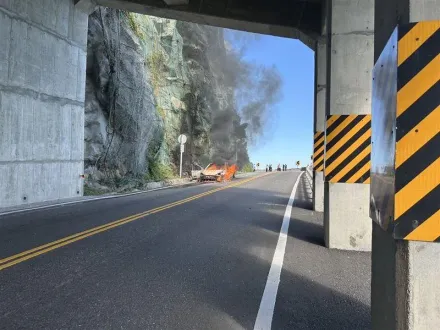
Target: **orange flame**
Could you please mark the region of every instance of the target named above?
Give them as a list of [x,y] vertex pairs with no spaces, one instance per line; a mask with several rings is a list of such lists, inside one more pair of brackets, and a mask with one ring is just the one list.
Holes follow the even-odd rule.
[[205,170],[209,171],[213,170],[215,171],[220,170],[224,171],[224,175],[217,177],[217,182],[227,181],[231,180],[238,169],[238,166],[234,164],[230,165],[226,164],[222,166],[216,165],[217,164],[212,164]]
[[234,175],[237,171],[238,169],[237,165],[233,164],[230,166],[225,165],[226,169],[225,173],[224,180],[228,180],[227,181],[231,180]]
[[215,164],[211,164],[207,169],[208,170],[222,170],[222,167],[220,167]]

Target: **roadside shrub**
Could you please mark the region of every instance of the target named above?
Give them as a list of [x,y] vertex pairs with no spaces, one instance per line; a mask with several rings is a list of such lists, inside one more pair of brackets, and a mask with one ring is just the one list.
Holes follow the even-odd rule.
[[176,177],[172,169],[169,165],[165,165],[154,161],[150,161],[149,166],[148,172],[146,173],[144,177],[147,182],[156,181],[160,181],[170,179]]
[[84,185],[84,191],[83,195],[86,196],[92,196],[101,195],[105,193],[105,192],[98,189],[93,188],[86,185]]
[[241,170],[243,172],[253,172],[253,165],[250,163],[248,163],[244,165]]

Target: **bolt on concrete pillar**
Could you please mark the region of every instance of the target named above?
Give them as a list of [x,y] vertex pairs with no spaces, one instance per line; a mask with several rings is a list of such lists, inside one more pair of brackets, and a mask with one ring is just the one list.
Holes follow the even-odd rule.
[[325,139],[324,132],[325,128],[326,84],[326,66],[327,58],[326,37],[325,34],[317,40],[315,51],[315,92],[314,125],[314,134],[313,163],[313,207],[315,212],[324,212],[324,174],[323,176],[324,162]]
[[[440,0],[420,0],[388,1],[376,0],[375,11],[375,67],[373,91],[379,101],[373,105],[373,129],[371,217],[375,220],[373,224],[372,257],[372,329],[440,329],[440,259],[440,243],[428,242],[440,239],[440,164],[439,138],[440,126],[440,83],[438,74],[440,70],[440,21]],[[416,80],[423,76],[423,82]]]
[[374,25],[374,0],[352,1],[346,0],[327,1],[327,57],[326,140],[324,173],[325,177],[324,196],[324,221],[326,246],[330,248],[366,251],[371,250],[371,220],[369,216],[369,153],[371,98],[371,74],[373,66]]

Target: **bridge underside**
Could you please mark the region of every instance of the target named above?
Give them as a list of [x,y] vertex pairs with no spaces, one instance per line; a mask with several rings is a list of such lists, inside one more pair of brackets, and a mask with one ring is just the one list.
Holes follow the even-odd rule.
[[[370,180],[369,176],[371,146],[369,142],[377,133],[370,133],[373,68],[396,24],[440,19],[440,0],[308,0],[51,0],[0,0],[0,177],[0,208],[75,197],[83,194],[84,128],[84,110],[88,15],[95,5],[101,5],[156,16],[252,32],[299,39],[316,51],[315,124],[315,189],[315,210],[325,213],[326,246],[338,249],[372,250],[372,329],[420,329],[439,328],[440,316],[437,303],[440,299],[439,264],[440,244],[412,241],[396,241],[369,218]],[[414,47],[413,62],[419,63],[422,52],[436,56],[428,70],[423,69],[405,91],[404,104],[424,89],[433,91],[438,84],[438,49],[434,53],[426,44],[438,45],[440,29],[431,30],[433,38],[418,35],[429,30],[418,27],[408,37]],[[420,104],[405,113],[406,123],[418,123],[424,111],[434,109]],[[437,167],[430,167],[423,178],[439,187]],[[406,222],[418,224],[421,218],[413,212]],[[428,135],[421,130],[416,142],[421,144]],[[437,197],[429,206],[439,215]],[[433,136],[438,136],[438,127],[428,125]],[[434,92],[433,103],[438,106],[438,96]],[[413,191],[420,191],[417,180]],[[418,72],[410,67],[412,74]],[[422,157],[418,163],[425,164]],[[316,203],[318,197],[322,203]]]
[[[311,48],[314,48],[314,40],[321,34],[323,11],[322,0],[274,0],[270,1],[262,0],[145,0],[93,0],[95,4],[144,14],[173,19],[251,32],[298,39]],[[91,0],[78,0],[79,3],[87,2]]]

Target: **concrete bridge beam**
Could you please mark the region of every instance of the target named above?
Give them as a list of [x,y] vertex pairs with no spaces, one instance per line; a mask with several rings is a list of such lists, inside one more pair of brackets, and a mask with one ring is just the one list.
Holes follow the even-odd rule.
[[[271,4],[263,2],[256,2],[240,1],[215,0],[208,2],[201,0],[186,1],[182,0],[168,0],[163,2],[155,0],[92,0],[98,5],[160,17],[213,26],[223,27],[250,32],[299,39],[310,48],[314,48],[314,39],[318,34],[321,18],[321,5],[319,1],[284,1],[276,3],[281,7],[275,7]],[[78,0],[79,2],[88,0]]]

